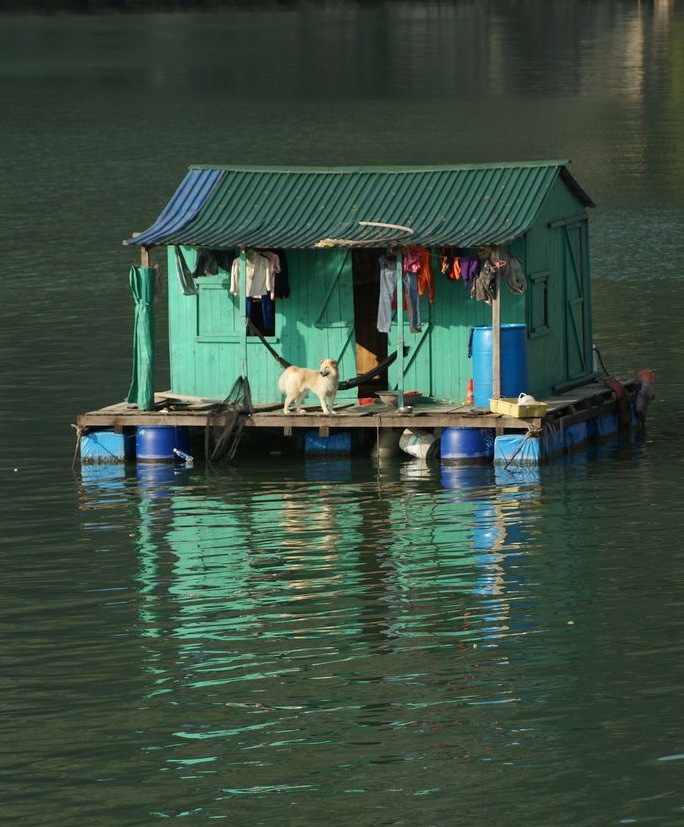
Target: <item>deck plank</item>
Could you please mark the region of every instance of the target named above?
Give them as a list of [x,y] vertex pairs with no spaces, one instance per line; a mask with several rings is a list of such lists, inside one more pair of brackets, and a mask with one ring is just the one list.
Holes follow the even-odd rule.
[[[281,402],[264,403],[255,407],[254,413],[245,417],[245,425],[250,428],[295,429],[318,427],[334,429],[345,428],[401,428],[421,426],[430,428],[461,427],[490,428],[508,430],[524,430],[528,428],[541,428],[544,423],[563,426],[592,417],[597,413],[616,409],[615,393],[603,383],[598,382],[547,398],[548,412],[544,418],[519,419],[476,409],[468,405],[457,405],[447,400],[421,402],[414,405],[412,414],[399,413],[398,408],[376,403],[361,406],[352,401],[336,406],[336,415],[324,415],[317,403],[304,406],[307,415],[283,414]],[[220,400],[163,393],[154,395],[158,405],[151,411],[142,411],[126,402],[118,402],[95,411],[80,414],[76,421],[80,429],[171,425],[204,428],[209,421],[218,426],[228,423],[228,418],[220,410]],[[632,396],[637,388],[637,380],[621,380]],[[175,410],[172,402],[175,398],[179,403]],[[218,404],[219,410],[209,410]]]

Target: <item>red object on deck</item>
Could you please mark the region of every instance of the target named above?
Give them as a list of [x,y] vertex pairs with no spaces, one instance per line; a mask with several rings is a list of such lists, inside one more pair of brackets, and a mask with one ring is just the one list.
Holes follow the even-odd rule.
[[466,398],[466,404],[473,404],[474,400],[474,384],[472,378],[468,380]]

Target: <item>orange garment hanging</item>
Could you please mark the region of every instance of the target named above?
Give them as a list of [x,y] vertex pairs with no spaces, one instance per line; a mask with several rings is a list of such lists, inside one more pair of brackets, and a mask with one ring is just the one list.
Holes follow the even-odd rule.
[[440,257],[441,263],[441,273],[447,276],[448,280],[460,280],[462,274],[459,255],[452,255],[450,248],[442,248]]
[[448,272],[448,278],[451,280],[460,280],[462,273],[460,263],[460,257],[454,257],[453,262],[451,268]]
[[411,253],[420,257],[420,268],[417,272],[418,282],[418,291],[419,295],[423,295],[427,289],[430,303],[434,303],[435,293],[433,277],[430,260],[430,251],[421,247],[407,247],[406,254]]

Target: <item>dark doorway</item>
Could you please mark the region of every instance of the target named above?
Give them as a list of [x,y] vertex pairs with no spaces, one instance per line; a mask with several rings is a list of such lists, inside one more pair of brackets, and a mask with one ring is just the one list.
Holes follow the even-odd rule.
[[[357,374],[364,374],[373,369],[387,357],[387,334],[377,331],[377,317],[379,297],[379,259],[384,251],[379,249],[357,249],[352,251],[352,263],[353,277]],[[387,368],[378,375],[359,387],[359,397],[370,395],[375,391],[387,388]]]

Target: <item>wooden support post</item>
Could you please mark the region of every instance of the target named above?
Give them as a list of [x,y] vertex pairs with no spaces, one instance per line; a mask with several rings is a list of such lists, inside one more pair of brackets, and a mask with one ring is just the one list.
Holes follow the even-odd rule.
[[497,269],[496,278],[495,297],[492,302],[492,398],[497,399],[501,399],[501,286],[500,273]]
[[140,248],[141,262],[141,266],[146,267],[150,267],[150,251],[149,247],[143,246]]
[[246,252],[244,248],[240,248],[239,271],[240,282],[239,293],[239,300],[241,303],[241,309],[244,319],[244,323],[241,327],[242,365],[242,377],[247,378],[247,318],[246,314],[247,302],[247,269]]
[[399,248],[396,255],[397,303],[397,355],[398,377],[398,389],[397,404],[401,408],[404,404],[404,313],[403,309],[404,301],[403,260],[403,252]]

